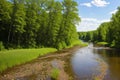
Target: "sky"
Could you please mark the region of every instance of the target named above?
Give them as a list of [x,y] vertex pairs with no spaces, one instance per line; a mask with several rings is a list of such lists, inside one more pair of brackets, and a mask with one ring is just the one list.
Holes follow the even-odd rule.
[[101,23],[105,22],[110,21],[110,19],[113,13],[114,14],[117,10],[117,9],[120,5],[120,0],[75,0],[78,4],[79,15],[81,19],[81,21],[77,26],[77,31],[81,32],[82,31],[87,31],[96,30],[99,26]]

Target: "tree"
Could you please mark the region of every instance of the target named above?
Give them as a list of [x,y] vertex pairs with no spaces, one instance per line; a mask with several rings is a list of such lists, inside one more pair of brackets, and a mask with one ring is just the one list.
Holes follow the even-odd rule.
[[48,6],[49,14],[49,19],[48,28],[47,29],[49,37],[48,35],[48,39],[47,43],[48,41],[47,45],[49,46],[56,47],[58,44],[58,38],[59,40],[58,33],[59,35],[58,31],[59,32],[62,19],[62,7],[61,3],[57,1],[58,2],[54,2],[54,0],[51,0],[51,4],[49,1],[50,5]]
[[24,28],[26,24],[25,19],[25,14],[26,16],[25,10],[24,1],[22,0],[13,0],[13,9],[12,13],[11,17],[12,15],[11,21],[12,21],[11,25],[11,29],[12,33],[11,31],[12,35],[12,39],[11,42],[17,46],[19,46],[17,47],[21,46],[21,42],[22,38],[21,40],[23,32],[25,31]]
[[[61,49],[71,45],[77,40],[79,40],[78,37],[78,35],[76,31],[76,25],[80,19],[78,15],[77,4],[74,0],[65,0],[61,1],[51,0],[7,0],[1,0],[0,5],[0,34],[0,40],[5,44],[9,44],[4,46],[6,47],[17,48],[22,48],[22,47],[26,48],[45,47],[54,47],[58,49]],[[4,33],[4,35],[1,34]]]
[[[63,18],[61,27],[60,32],[61,32],[63,33],[59,33],[60,39],[61,39],[60,44],[64,44],[64,48],[66,44],[66,46],[73,44],[71,43],[73,42],[75,42],[73,41],[78,40],[78,34],[77,34],[75,26],[78,22],[79,20],[80,22],[80,19],[78,15],[77,3],[75,1],[71,0],[65,0],[62,2],[63,4],[62,3],[63,7]],[[65,45],[64,43],[65,41]],[[63,36],[65,37],[62,37]]]
[[118,11],[114,14],[112,15],[111,22],[111,27],[113,34],[112,32],[113,36],[112,34],[114,40],[112,41],[113,45],[111,46],[114,46],[118,48],[120,48],[120,35],[119,37],[120,33],[120,7],[118,7]]
[[49,6],[47,5],[48,1],[44,0],[46,1],[43,0],[41,2],[40,0],[39,6],[40,4],[40,9],[39,13],[40,11],[39,18],[39,22],[40,26],[37,33],[37,39],[36,39],[38,47],[46,47],[47,45],[47,43],[48,39],[47,41],[48,37],[48,33],[47,35],[48,29],[47,31],[49,20],[49,13],[48,15],[49,12],[47,8]]
[[101,24],[98,29],[97,28],[99,40],[97,41],[107,41],[107,35],[109,26],[109,22],[105,22]]
[[10,27],[11,13],[11,6],[10,2],[9,2],[5,0],[1,0],[0,3],[0,41],[3,41],[4,44],[7,44],[8,40],[8,36],[9,32],[8,34]]
[[23,29],[25,29],[24,36],[25,36],[24,39],[25,42],[23,43],[25,44],[24,47],[30,47],[28,48],[36,47],[36,40],[37,34],[36,34],[40,26],[37,20],[38,20],[39,11],[38,13],[39,9],[39,8],[37,4],[34,0],[29,1],[26,5],[27,9],[26,7],[26,27]]

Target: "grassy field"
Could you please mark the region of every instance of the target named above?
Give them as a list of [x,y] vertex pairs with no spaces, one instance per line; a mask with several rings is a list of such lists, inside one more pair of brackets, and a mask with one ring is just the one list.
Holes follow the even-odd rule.
[[[17,49],[13,50],[15,49],[11,50],[0,51],[0,72],[1,72],[7,69],[8,68],[10,68],[16,65],[19,65],[30,61],[37,58],[38,57],[42,55],[44,55],[50,52],[53,52],[58,50],[54,48],[42,48],[38,49]],[[67,48],[73,47],[74,45],[87,46],[87,44],[82,42],[83,41],[78,40],[77,41],[73,41],[75,42],[71,44],[73,45],[68,46]]]
[[99,46],[105,46],[109,44],[106,42],[97,42],[96,44]]
[[56,49],[52,48],[43,48],[39,49],[20,49],[12,50],[0,51],[0,72],[1,72],[7,69],[8,68],[12,67],[16,65],[22,64],[32,60],[40,56],[48,53],[51,52],[58,51]]

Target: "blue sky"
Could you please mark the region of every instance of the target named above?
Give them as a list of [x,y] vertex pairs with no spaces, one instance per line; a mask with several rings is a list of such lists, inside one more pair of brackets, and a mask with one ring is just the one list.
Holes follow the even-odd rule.
[[102,22],[104,22],[109,21],[112,15],[113,14],[117,11],[117,7],[120,6],[120,0],[74,0],[77,1],[78,5],[79,12],[79,16],[80,16],[82,21],[78,24],[80,25],[77,25],[77,31],[88,31],[97,29]]

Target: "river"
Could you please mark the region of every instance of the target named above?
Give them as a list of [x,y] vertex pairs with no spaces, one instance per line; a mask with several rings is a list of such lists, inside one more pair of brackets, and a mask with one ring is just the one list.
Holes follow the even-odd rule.
[[[87,47],[85,47],[80,49],[75,52],[75,54],[73,54],[71,58],[71,62],[74,74],[75,74],[75,79],[78,80],[100,80],[98,79],[102,80],[100,79],[107,80],[120,80],[120,50],[110,49],[109,49],[102,47],[93,47],[93,45],[91,44]],[[100,77],[102,76],[103,78]]]
[[120,50],[111,49],[103,47],[94,47],[93,44],[88,45],[90,46],[84,47],[76,46],[72,48],[62,50],[54,53],[55,54],[50,54],[40,57],[39,58],[27,63],[22,65],[16,66],[7,70],[1,74],[0,75],[0,80],[12,80],[10,79],[19,80],[52,80],[51,77],[51,73],[56,67],[59,71],[59,73],[58,80],[120,80]]

